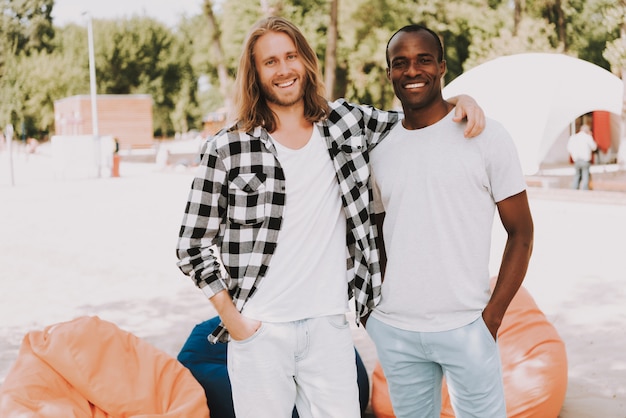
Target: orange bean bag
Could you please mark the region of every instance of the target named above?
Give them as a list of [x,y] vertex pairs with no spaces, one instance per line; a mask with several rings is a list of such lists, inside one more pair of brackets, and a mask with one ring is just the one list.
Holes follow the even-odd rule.
[[130,417],[141,418],[208,418],[209,414],[203,389],[188,370],[174,358],[111,323],[101,320],[97,317],[81,317],[74,320],[47,327],[42,331],[32,331],[25,336],[17,358],[0,389],[0,416],[4,418],[88,418]]
[[[498,341],[503,367],[503,376],[507,413],[507,418],[557,418],[564,402],[567,386],[567,357],[564,343],[553,326],[538,307],[530,294],[525,288],[521,287],[508,308],[498,333]],[[395,418],[389,397],[387,384],[381,367],[378,362],[373,373],[371,406],[376,418]],[[445,382],[442,388],[442,418],[449,418],[454,416]],[[495,283],[492,279],[492,289]]]

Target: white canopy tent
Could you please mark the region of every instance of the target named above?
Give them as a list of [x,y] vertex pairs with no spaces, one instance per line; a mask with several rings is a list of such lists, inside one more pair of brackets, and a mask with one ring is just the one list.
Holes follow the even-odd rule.
[[463,93],[473,96],[488,116],[501,122],[510,133],[517,147],[525,175],[535,174],[556,139],[576,118],[592,111],[604,110],[618,115],[622,113],[623,82],[610,72],[592,63],[565,55],[544,53],[529,53],[501,57],[475,67],[456,78],[443,90],[444,98]]

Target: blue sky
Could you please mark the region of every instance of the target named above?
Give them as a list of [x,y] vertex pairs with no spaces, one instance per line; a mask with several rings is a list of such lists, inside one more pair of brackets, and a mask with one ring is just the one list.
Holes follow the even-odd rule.
[[85,20],[81,13],[86,12],[91,14],[93,18],[105,18],[128,17],[135,15],[141,16],[146,15],[157,19],[170,26],[174,26],[182,15],[192,16],[201,12],[203,0],[56,0],[52,15],[54,20],[54,24],[60,26],[71,22],[82,24]]

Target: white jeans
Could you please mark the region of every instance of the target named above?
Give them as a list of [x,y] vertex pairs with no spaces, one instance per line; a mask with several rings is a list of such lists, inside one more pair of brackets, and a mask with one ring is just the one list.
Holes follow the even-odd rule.
[[300,418],[360,418],[360,410],[355,353],[351,330],[344,314],[283,323],[263,323],[257,332],[245,341],[229,341],[227,359],[229,376],[231,383],[234,408],[237,418],[291,418],[294,404],[297,408]]

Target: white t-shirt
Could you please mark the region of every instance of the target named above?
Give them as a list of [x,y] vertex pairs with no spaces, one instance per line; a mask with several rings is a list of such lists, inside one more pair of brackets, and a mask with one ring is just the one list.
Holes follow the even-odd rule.
[[567,149],[573,161],[592,161],[592,152],[597,149],[597,145],[592,136],[584,131],[580,131],[572,136],[568,139]]
[[466,325],[476,319],[481,313],[489,299],[489,260],[493,219],[497,202],[522,192],[526,186],[516,149],[510,136],[498,121],[488,120],[485,130],[478,136],[470,139],[463,137],[464,125],[452,121],[453,111],[437,123],[419,130],[406,130],[400,122],[390,134],[371,154],[371,166],[377,189],[375,206],[384,208],[386,213],[383,230],[388,260],[382,290],[382,301],[372,313],[378,320],[401,329],[424,332],[443,331]]
[[244,307],[243,315],[265,322],[283,322],[348,312],[348,292],[346,254],[346,219],[343,211],[337,178],[327,147],[318,127],[314,125],[312,137],[304,147],[296,150],[288,148],[275,141],[279,161],[284,171],[286,180],[286,203],[276,251],[273,255],[267,273],[257,291]]

